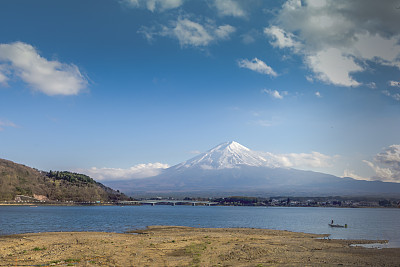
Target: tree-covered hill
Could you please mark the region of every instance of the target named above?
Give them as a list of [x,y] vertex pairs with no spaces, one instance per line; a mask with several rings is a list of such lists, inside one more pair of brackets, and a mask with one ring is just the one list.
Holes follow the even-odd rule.
[[21,195],[43,200],[54,201],[72,201],[76,202],[99,201],[103,202],[123,200],[128,200],[127,196],[121,193],[103,185],[97,182],[88,176],[83,174],[56,171],[44,172],[19,164],[6,160],[0,158],[0,201],[14,200],[16,196]]

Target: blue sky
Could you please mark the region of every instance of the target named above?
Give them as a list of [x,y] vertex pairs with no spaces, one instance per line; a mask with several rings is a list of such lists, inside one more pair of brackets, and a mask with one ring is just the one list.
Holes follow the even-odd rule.
[[154,175],[159,169],[179,163],[222,142],[234,140],[253,150],[262,151],[275,158],[285,167],[307,169],[356,178],[399,182],[400,178],[400,18],[400,1],[333,1],[189,0],[117,0],[53,1],[3,0],[0,4],[0,108],[0,157],[45,170],[79,170],[99,179],[133,178]]

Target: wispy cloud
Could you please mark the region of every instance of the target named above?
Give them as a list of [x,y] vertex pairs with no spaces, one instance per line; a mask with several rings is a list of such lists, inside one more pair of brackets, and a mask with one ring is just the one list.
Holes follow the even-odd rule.
[[174,37],[178,39],[181,46],[207,46],[211,42],[212,42],[214,38],[211,32],[207,30],[204,26],[199,23],[192,21],[188,19],[178,19],[171,28],[165,27],[163,31],[163,35],[168,35]]
[[0,63],[0,85],[7,86],[8,76],[9,75],[10,75],[9,67],[6,64],[2,65]]
[[[214,5],[216,8],[220,16],[225,16],[242,17],[246,17],[247,15],[243,8],[241,6],[238,1],[230,0],[214,0]],[[240,2],[240,3],[244,3],[242,2]]]
[[400,89],[400,82],[398,81],[392,81],[394,80],[390,81],[389,80],[388,84],[393,87],[399,87]]
[[229,25],[221,25],[223,26],[219,26],[214,30],[214,34],[217,40],[224,40],[229,39],[231,34],[235,32],[236,30],[233,26]]
[[4,44],[0,44],[0,63],[4,63],[0,67],[0,83],[6,84],[8,80],[8,75],[13,74],[22,80],[35,90],[51,96],[56,95],[75,95],[79,93],[88,86],[88,80],[82,75],[77,66],[73,64],[68,64],[57,61],[50,61],[40,56],[37,50],[31,45],[21,42],[14,42],[16,43]]
[[259,36],[261,34],[256,30],[255,29],[248,31],[248,32],[241,35],[242,41],[245,44],[250,44],[254,43]]
[[237,61],[239,67],[242,68],[246,68],[254,71],[259,73],[269,75],[275,77],[277,76],[277,73],[269,66],[264,62],[261,60],[257,58],[255,58],[251,60],[251,61],[247,59],[242,59]]
[[271,121],[267,120],[257,120],[253,122],[255,123],[253,124],[255,124],[262,127],[269,127],[273,125]]
[[158,30],[157,31],[155,26],[148,27],[146,26],[141,26],[137,32],[137,33],[143,35],[144,38],[150,43],[152,43],[155,39],[155,37],[159,35],[159,31]]
[[160,36],[169,37],[177,39],[182,47],[205,47],[211,44],[219,41],[228,40],[232,34],[236,31],[235,27],[227,24],[217,26],[214,21],[208,20],[204,22],[196,21],[186,17],[180,17],[175,21],[171,21],[168,26],[163,25],[158,28],[154,26],[152,27],[141,27],[138,33],[142,33],[148,41],[153,41],[156,36]]
[[372,179],[370,178],[361,176],[355,173],[355,171],[347,169],[345,169],[343,173],[343,176],[341,177],[348,177],[358,180],[364,180],[371,181]]
[[263,93],[265,93],[269,95],[274,98],[279,99],[283,99],[285,95],[286,97],[288,94],[288,92],[286,91],[282,91],[280,92],[276,90],[267,89],[263,89],[262,92]]
[[317,96],[319,98],[323,97],[322,96],[320,92],[318,90],[316,93],[315,91],[315,96]]
[[260,152],[262,156],[266,159],[272,167],[298,168],[320,168],[331,167],[333,162],[338,157],[326,155],[318,152],[304,153],[275,154],[268,152]]
[[152,12],[162,12],[168,10],[177,8],[181,6],[184,2],[184,0],[121,0],[120,2],[130,7],[135,8],[145,8],[151,11]]
[[391,87],[396,87],[394,88],[388,88],[388,90],[383,90],[382,92],[383,94],[392,98],[398,101],[400,101],[400,91],[397,89],[400,88],[400,83],[399,81],[395,81],[391,80],[392,81],[388,81],[388,85]]
[[366,86],[372,89],[376,89],[377,87],[376,83],[375,82],[371,82],[367,84],[366,85]]
[[383,90],[382,93],[387,96],[392,98],[398,101],[400,101],[400,93],[393,93],[388,90]]
[[96,180],[101,181],[122,180],[133,179],[138,179],[156,176],[162,172],[162,170],[168,168],[169,166],[168,164],[158,163],[149,163],[147,164],[138,164],[126,169],[118,168],[99,168],[93,167],[89,169],[78,169],[77,171],[83,173],[92,177]]
[[16,128],[17,126],[17,125],[10,121],[6,120],[1,120],[0,118],[0,131],[6,130],[4,129],[7,127],[11,127]]
[[295,40],[295,35],[289,32],[289,33],[282,29],[276,26],[272,26],[264,28],[264,33],[272,39],[272,41],[270,42],[272,46],[280,48],[288,48],[292,49],[296,52],[298,52],[301,48],[301,43]]

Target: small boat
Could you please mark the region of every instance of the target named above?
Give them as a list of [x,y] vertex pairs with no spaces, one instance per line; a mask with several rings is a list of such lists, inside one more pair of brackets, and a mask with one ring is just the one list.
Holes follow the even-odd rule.
[[343,225],[335,224],[330,223],[332,224],[327,224],[331,227],[342,228],[347,228],[347,224]]

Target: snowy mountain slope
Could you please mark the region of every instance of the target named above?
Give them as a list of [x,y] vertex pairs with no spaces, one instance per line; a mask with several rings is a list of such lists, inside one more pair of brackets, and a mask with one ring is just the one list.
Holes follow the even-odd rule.
[[172,167],[172,169],[179,170],[179,169],[188,168],[217,169],[234,168],[238,168],[242,165],[262,167],[260,166],[270,167],[267,160],[259,154],[236,142],[229,142],[223,143],[211,149],[210,150],[182,163]]

